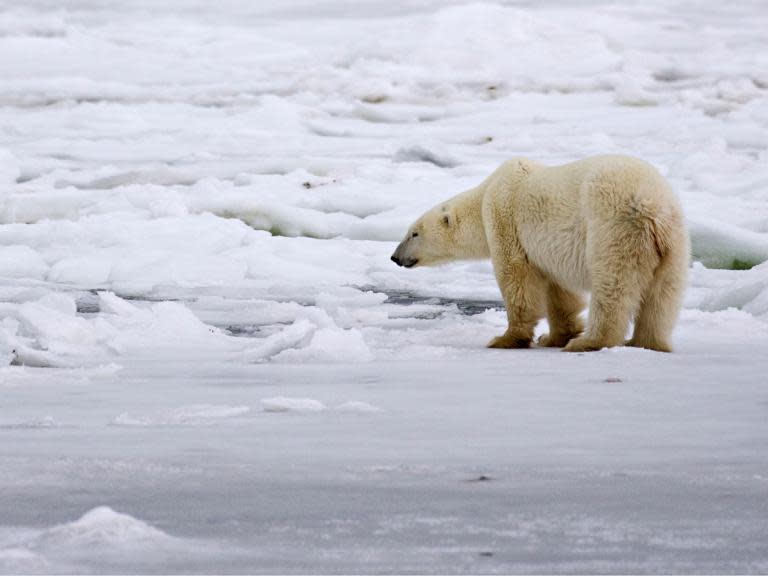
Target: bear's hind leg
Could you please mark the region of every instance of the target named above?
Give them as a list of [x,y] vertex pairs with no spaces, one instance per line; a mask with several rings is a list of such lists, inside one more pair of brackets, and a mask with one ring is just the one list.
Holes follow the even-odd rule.
[[547,317],[550,329],[549,333],[541,336],[538,341],[538,345],[544,347],[563,347],[572,339],[579,336],[584,331],[584,324],[580,316],[586,305],[583,297],[579,294],[564,289],[553,282],[549,282],[547,287],[546,298]]
[[569,341],[564,350],[570,352],[579,352],[599,350],[603,348],[618,346],[623,344],[632,313],[637,306],[640,296],[640,291],[632,288],[617,286],[614,281],[607,281],[593,286],[589,310],[586,333]]
[[610,237],[612,241],[596,252],[591,259],[593,265],[591,273],[592,290],[586,332],[581,336],[570,341],[564,350],[571,352],[589,351],[623,345],[631,316],[639,309],[641,296],[651,282],[654,270],[660,261],[658,255],[649,243],[638,240],[637,235],[631,232],[622,234],[622,230],[618,227],[607,231],[603,230],[603,237]]
[[626,345],[666,352],[671,352],[670,339],[681,305],[687,279],[688,259],[688,244],[687,237],[682,237],[664,257],[655,272],[652,281],[643,295],[643,299],[636,318],[632,339]]

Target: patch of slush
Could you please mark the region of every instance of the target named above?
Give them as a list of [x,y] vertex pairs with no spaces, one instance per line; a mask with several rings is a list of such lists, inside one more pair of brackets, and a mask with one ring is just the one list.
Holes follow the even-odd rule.
[[287,412],[314,413],[326,410],[326,405],[316,399],[308,398],[284,397],[276,397],[272,398],[266,398],[261,400],[262,409],[266,412]]
[[62,426],[51,416],[46,416],[41,418],[28,420],[16,423],[0,423],[0,429],[6,429],[10,430],[15,429],[50,429]]
[[119,415],[112,421],[115,426],[136,426],[140,427],[151,426],[191,426],[210,425],[225,420],[242,416],[250,412],[250,408],[246,406],[237,406],[201,404],[197,405],[188,405],[152,415],[134,415],[126,412]]
[[348,401],[334,407],[336,411],[352,413],[376,413],[383,411],[379,408],[369,403],[361,401]]

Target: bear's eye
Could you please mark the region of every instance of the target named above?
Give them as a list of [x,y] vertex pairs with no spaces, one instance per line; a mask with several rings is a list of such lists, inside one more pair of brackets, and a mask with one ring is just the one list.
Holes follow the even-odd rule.
[[413,238],[417,237],[419,236],[418,232],[413,232],[411,236]]

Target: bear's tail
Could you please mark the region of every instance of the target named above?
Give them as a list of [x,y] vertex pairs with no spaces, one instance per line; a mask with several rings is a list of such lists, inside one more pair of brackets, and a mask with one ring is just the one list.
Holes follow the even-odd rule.
[[659,258],[649,283],[643,291],[639,309],[636,317],[634,333],[630,345],[662,351],[671,351],[671,334],[680,311],[687,282],[687,277],[690,258],[690,241],[682,220],[681,211],[674,210],[661,217],[647,219],[647,229],[651,237],[654,249]]

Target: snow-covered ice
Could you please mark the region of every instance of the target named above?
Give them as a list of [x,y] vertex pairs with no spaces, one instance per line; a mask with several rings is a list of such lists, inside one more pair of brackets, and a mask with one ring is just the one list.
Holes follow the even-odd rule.
[[0,551],[0,560],[12,569],[46,572],[74,572],[98,550],[104,571],[113,570],[121,566],[132,565],[138,570],[155,570],[151,567],[161,558],[169,566],[177,565],[179,556],[189,555],[205,562],[205,549],[211,545],[204,542],[185,541],[172,537],[160,530],[142,521],[104,506],[100,506],[86,512],[78,519],[40,531],[29,530],[16,535],[17,541],[11,546]]
[[[203,2],[0,1],[0,572],[768,572],[768,193],[768,13],[762,2],[655,0],[641,3],[567,2],[360,1]],[[642,156],[660,169],[678,192],[687,215],[695,261],[671,356],[625,348],[571,356],[555,350],[498,351],[483,348],[506,322],[489,262],[404,271],[388,261],[395,243],[422,210],[481,181],[502,160],[520,154],[553,164],[608,151]]]

